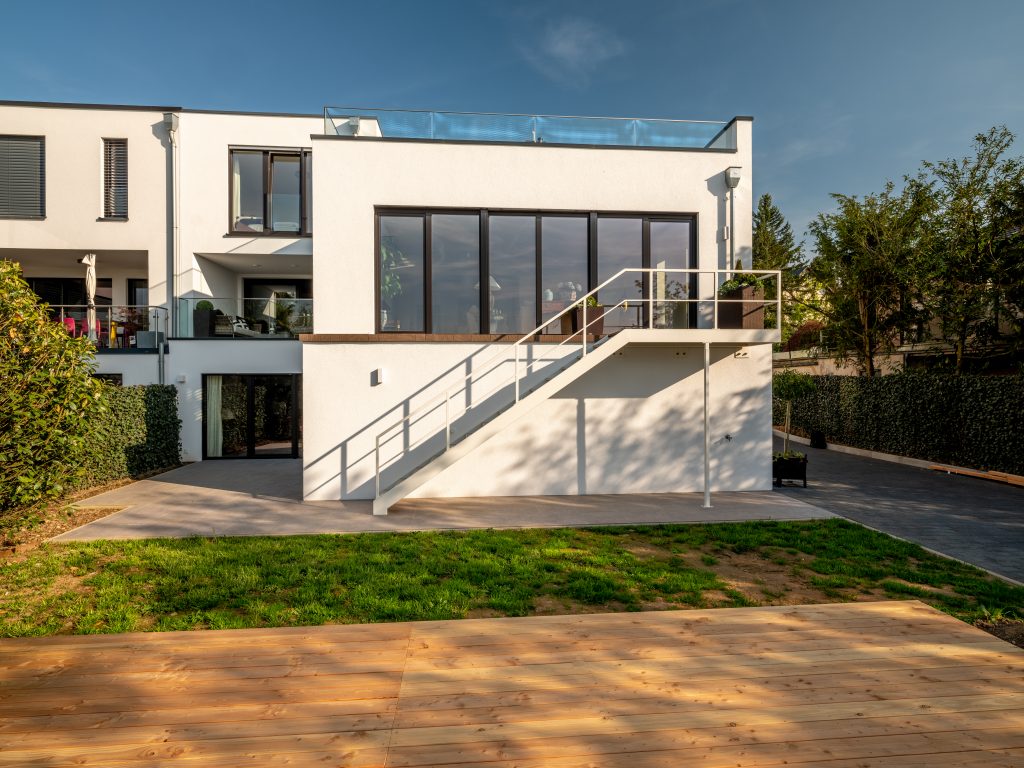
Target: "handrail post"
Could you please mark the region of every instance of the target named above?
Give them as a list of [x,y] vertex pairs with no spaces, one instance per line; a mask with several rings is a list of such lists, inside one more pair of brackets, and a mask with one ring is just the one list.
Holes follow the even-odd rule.
[[718,303],[718,292],[719,288],[717,282],[719,273],[717,269],[713,274],[713,329],[718,330],[718,324],[719,308]]
[[581,329],[582,345],[582,356],[586,357],[587,351],[587,330],[588,326],[587,319],[587,302],[585,299],[582,303],[583,306],[582,311],[582,325]]
[[515,402],[518,403],[520,399],[519,361],[519,346],[518,342],[514,346],[514,365],[513,374],[514,384]]
[[648,275],[648,301],[649,307],[648,328],[653,330],[654,326],[654,269],[652,268]]
[[381,490],[380,455],[380,434],[377,434],[375,438],[375,447],[374,451],[375,457],[375,499],[380,497]]

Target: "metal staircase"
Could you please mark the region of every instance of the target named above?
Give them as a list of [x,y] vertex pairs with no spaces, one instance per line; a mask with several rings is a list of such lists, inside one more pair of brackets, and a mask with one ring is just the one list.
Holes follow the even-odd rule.
[[[676,308],[705,305],[709,315],[704,322],[704,329],[717,329],[719,322],[719,305],[735,301],[718,297],[720,285],[736,273],[719,270],[669,269],[624,269],[507,347],[484,364],[376,435],[374,449],[375,475],[374,515],[386,515],[391,506],[409,495],[495,435],[629,344],[640,343],[679,343],[678,323],[669,322]],[[588,300],[604,288],[626,276],[643,286],[646,298],[623,300],[612,306],[588,307]],[[547,345],[543,353],[532,357],[525,353],[527,345],[536,345],[543,330],[581,308],[583,317],[578,330],[558,343]],[[644,327],[626,329],[600,337],[588,331],[618,309],[643,308]],[[498,376],[499,384],[482,394],[475,394],[461,411],[453,414],[453,401],[500,368],[511,364],[511,376]],[[412,465],[400,477],[384,479],[386,471],[404,459],[411,459]],[[404,440],[401,452],[382,460],[382,448],[400,436]],[[412,440],[412,426],[434,419],[439,426]],[[676,296],[665,290],[672,274],[685,278]],[[779,280],[779,272],[749,271],[744,274],[764,275],[766,280]],[[777,298],[761,302],[774,304],[776,328],[780,319],[781,305]],[[441,428],[439,411],[443,411],[444,423]]]

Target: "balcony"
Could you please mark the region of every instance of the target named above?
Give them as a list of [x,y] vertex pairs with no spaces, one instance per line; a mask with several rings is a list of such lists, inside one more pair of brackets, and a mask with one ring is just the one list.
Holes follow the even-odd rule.
[[324,107],[325,134],[332,136],[368,136],[382,138],[466,142],[481,142],[679,149],[736,150],[735,123],[662,119],[536,115],[373,109],[350,107]]
[[49,312],[54,321],[63,325],[71,336],[88,338],[95,344],[98,352],[107,353],[130,352],[157,352],[159,341],[166,339],[167,321],[167,309],[158,306],[120,305],[96,306],[91,309],[86,305],[49,305]]
[[193,297],[179,299],[177,338],[193,339],[294,339],[299,335],[313,332],[313,300],[277,297],[237,298]]

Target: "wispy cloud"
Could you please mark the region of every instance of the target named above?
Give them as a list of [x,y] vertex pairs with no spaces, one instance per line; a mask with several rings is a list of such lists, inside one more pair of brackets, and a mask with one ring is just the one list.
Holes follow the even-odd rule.
[[566,86],[581,88],[588,86],[592,76],[605,64],[623,55],[627,49],[626,43],[612,31],[602,27],[590,20],[582,18],[567,17],[547,22],[538,38],[530,43],[521,45],[519,50],[529,64],[550,80]]

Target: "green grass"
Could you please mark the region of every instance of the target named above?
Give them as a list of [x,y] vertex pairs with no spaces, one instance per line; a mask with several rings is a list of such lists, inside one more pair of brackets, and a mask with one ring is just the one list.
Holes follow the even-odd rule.
[[968,621],[981,617],[984,610],[1022,610],[1024,590],[992,578],[978,569],[929,554],[920,548],[841,520],[804,522],[562,529],[167,540],[44,545],[21,560],[0,565],[0,636],[301,625],[463,618],[469,615],[509,616],[580,611],[757,605],[771,603],[784,594],[759,587],[745,592],[715,571],[754,558],[753,568],[770,563],[796,586],[824,601],[915,597]]

